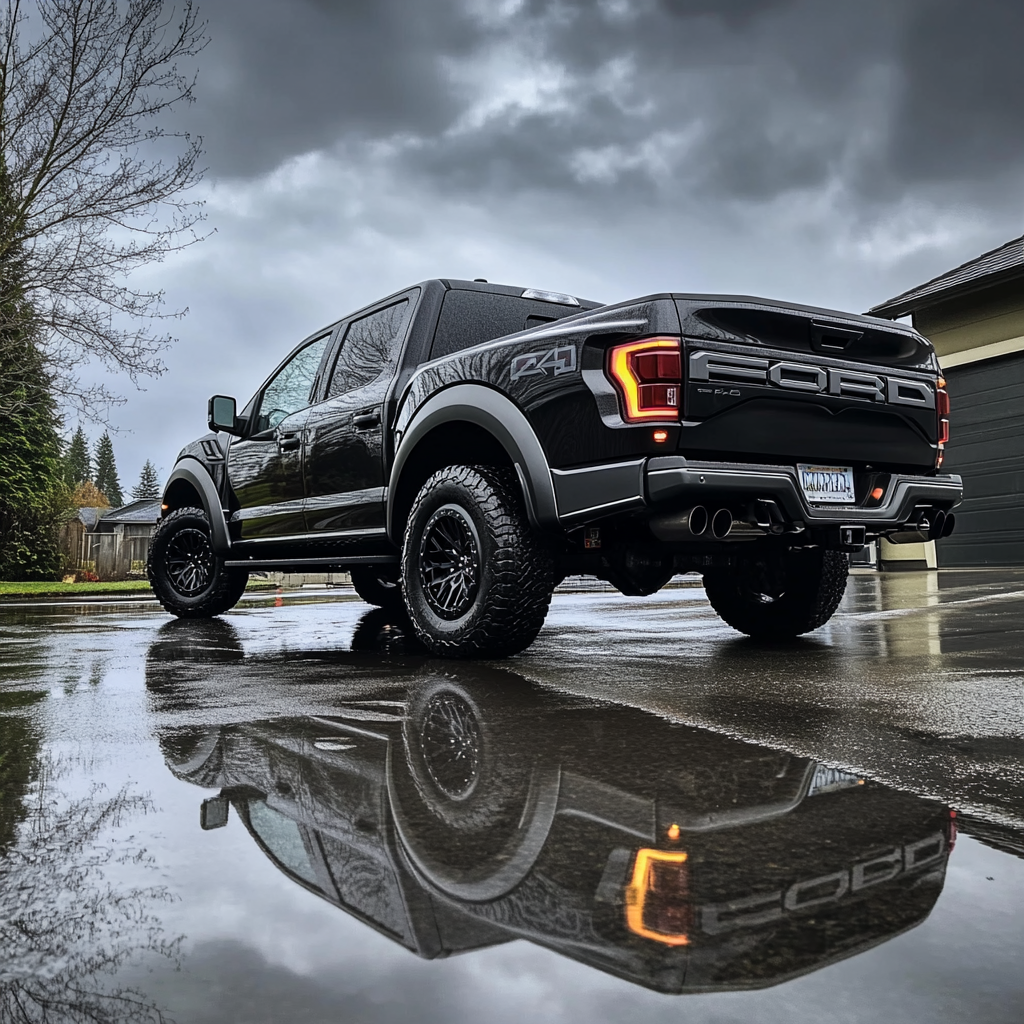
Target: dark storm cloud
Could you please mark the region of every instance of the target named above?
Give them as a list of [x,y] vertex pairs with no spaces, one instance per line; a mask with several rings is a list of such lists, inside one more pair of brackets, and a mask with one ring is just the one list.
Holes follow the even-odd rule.
[[[206,138],[212,174],[247,177],[267,170],[288,156],[350,140],[413,139],[404,156],[408,171],[458,193],[516,189],[588,191],[613,186],[619,198],[679,186],[701,195],[760,201],[837,180],[864,199],[894,199],[922,183],[955,183],[1000,175],[1024,156],[1024,75],[1017,54],[1024,36],[1024,6],[1015,0],[861,0],[853,5],[816,0],[526,0],[521,4],[462,0],[288,0],[204,0],[213,43],[205,56],[194,123]],[[487,109],[488,90],[531,86],[540,99],[506,98]]]
[[211,42],[200,63],[200,101],[188,113],[189,127],[203,136],[212,174],[250,176],[270,169],[288,156],[324,146],[340,136],[355,132],[372,137],[401,131],[430,135],[442,130],[459,111],[445,77],[444,58],[473,48],[477,33],[474,25],[446,0],[419,3],[391,0],[200,0],[201,14],[207,20]]
[[891,142],[892,163],[904,176],[923,179],[986,176],[993,168],[1019,162],[1024,154],[1024,64],[1020,58],[1024,42],[1024,4],[1016,0],[933,0],[918,6],[908,24],[900,54],[905,87]]

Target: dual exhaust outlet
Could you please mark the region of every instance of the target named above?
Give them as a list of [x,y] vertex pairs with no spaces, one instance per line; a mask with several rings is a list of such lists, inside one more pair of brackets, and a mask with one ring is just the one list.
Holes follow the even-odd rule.
[[890,543],[918,543],[937,540],[949,536],[954,530],[956,517],[952,512],[948,513],[940,509],[929,509],[921,512],[916,520],[908,524],[901,530],[886,537]]
[[650,529],[657,538],[664,541],[686,541],[700,538],[721,540],[730,539],[752,539],[765,535],[766,531],[745,521],[734,519],[732,512],[726,508],[719,509],[712,514],[704,506],[698,505],[686,511],[654,517],[650,522]]

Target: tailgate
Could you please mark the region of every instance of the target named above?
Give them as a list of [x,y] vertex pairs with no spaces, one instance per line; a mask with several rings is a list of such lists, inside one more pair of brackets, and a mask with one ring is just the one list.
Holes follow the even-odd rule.
[[680,449],[695,455],[825,461],[881,468],[934,469],[937,451],[936,381],[939,369],[930,343],[910,328],[869,318],[795,306],[711,296],[680,296],[676,298],[684,340],[683,362],[685,381]]

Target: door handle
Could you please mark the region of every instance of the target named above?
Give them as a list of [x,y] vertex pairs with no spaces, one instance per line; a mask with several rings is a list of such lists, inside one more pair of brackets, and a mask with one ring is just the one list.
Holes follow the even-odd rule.
[[277,439],[277,445],[280,451],[294,450],[299,448],[301,443],[300,437],[291,433],[290,435],[279,435]]
[[359,414],[353,416],[353,424],[357,430],[365,430],[379,425],[381,421],[379,410],[370,412]]

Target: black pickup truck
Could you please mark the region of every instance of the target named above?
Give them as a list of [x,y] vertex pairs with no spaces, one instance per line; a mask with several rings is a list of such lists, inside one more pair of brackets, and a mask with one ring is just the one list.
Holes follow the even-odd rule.
[[309,336],[283,361],[239,414],[233,397],[210,399],[209,434],[182,450],[167,484],[149,559],[149,577],[165,609],[180,617],[216,616],[237,603],[251,571],[349,571],[358,593],[373,604],[404,603],[421,639],[435,653],[453,656],[505,656],[527,648],[541,629],[554,586],[569,573],[595,574],[629,595],[651,595],[678,573],[701,572],[711,605],[729,624],[749,635],[776,638],[812,631],[831,618],[844,592],[850,554],[875,537],[910,543],[948,535],[962,490],[960,477],[939,473],[949,432],[949,400],[932,345],[908,326],[861,316],[747,297],[662,293],[607,306],[558,293],[477,282],[432,279],[389,296]]

